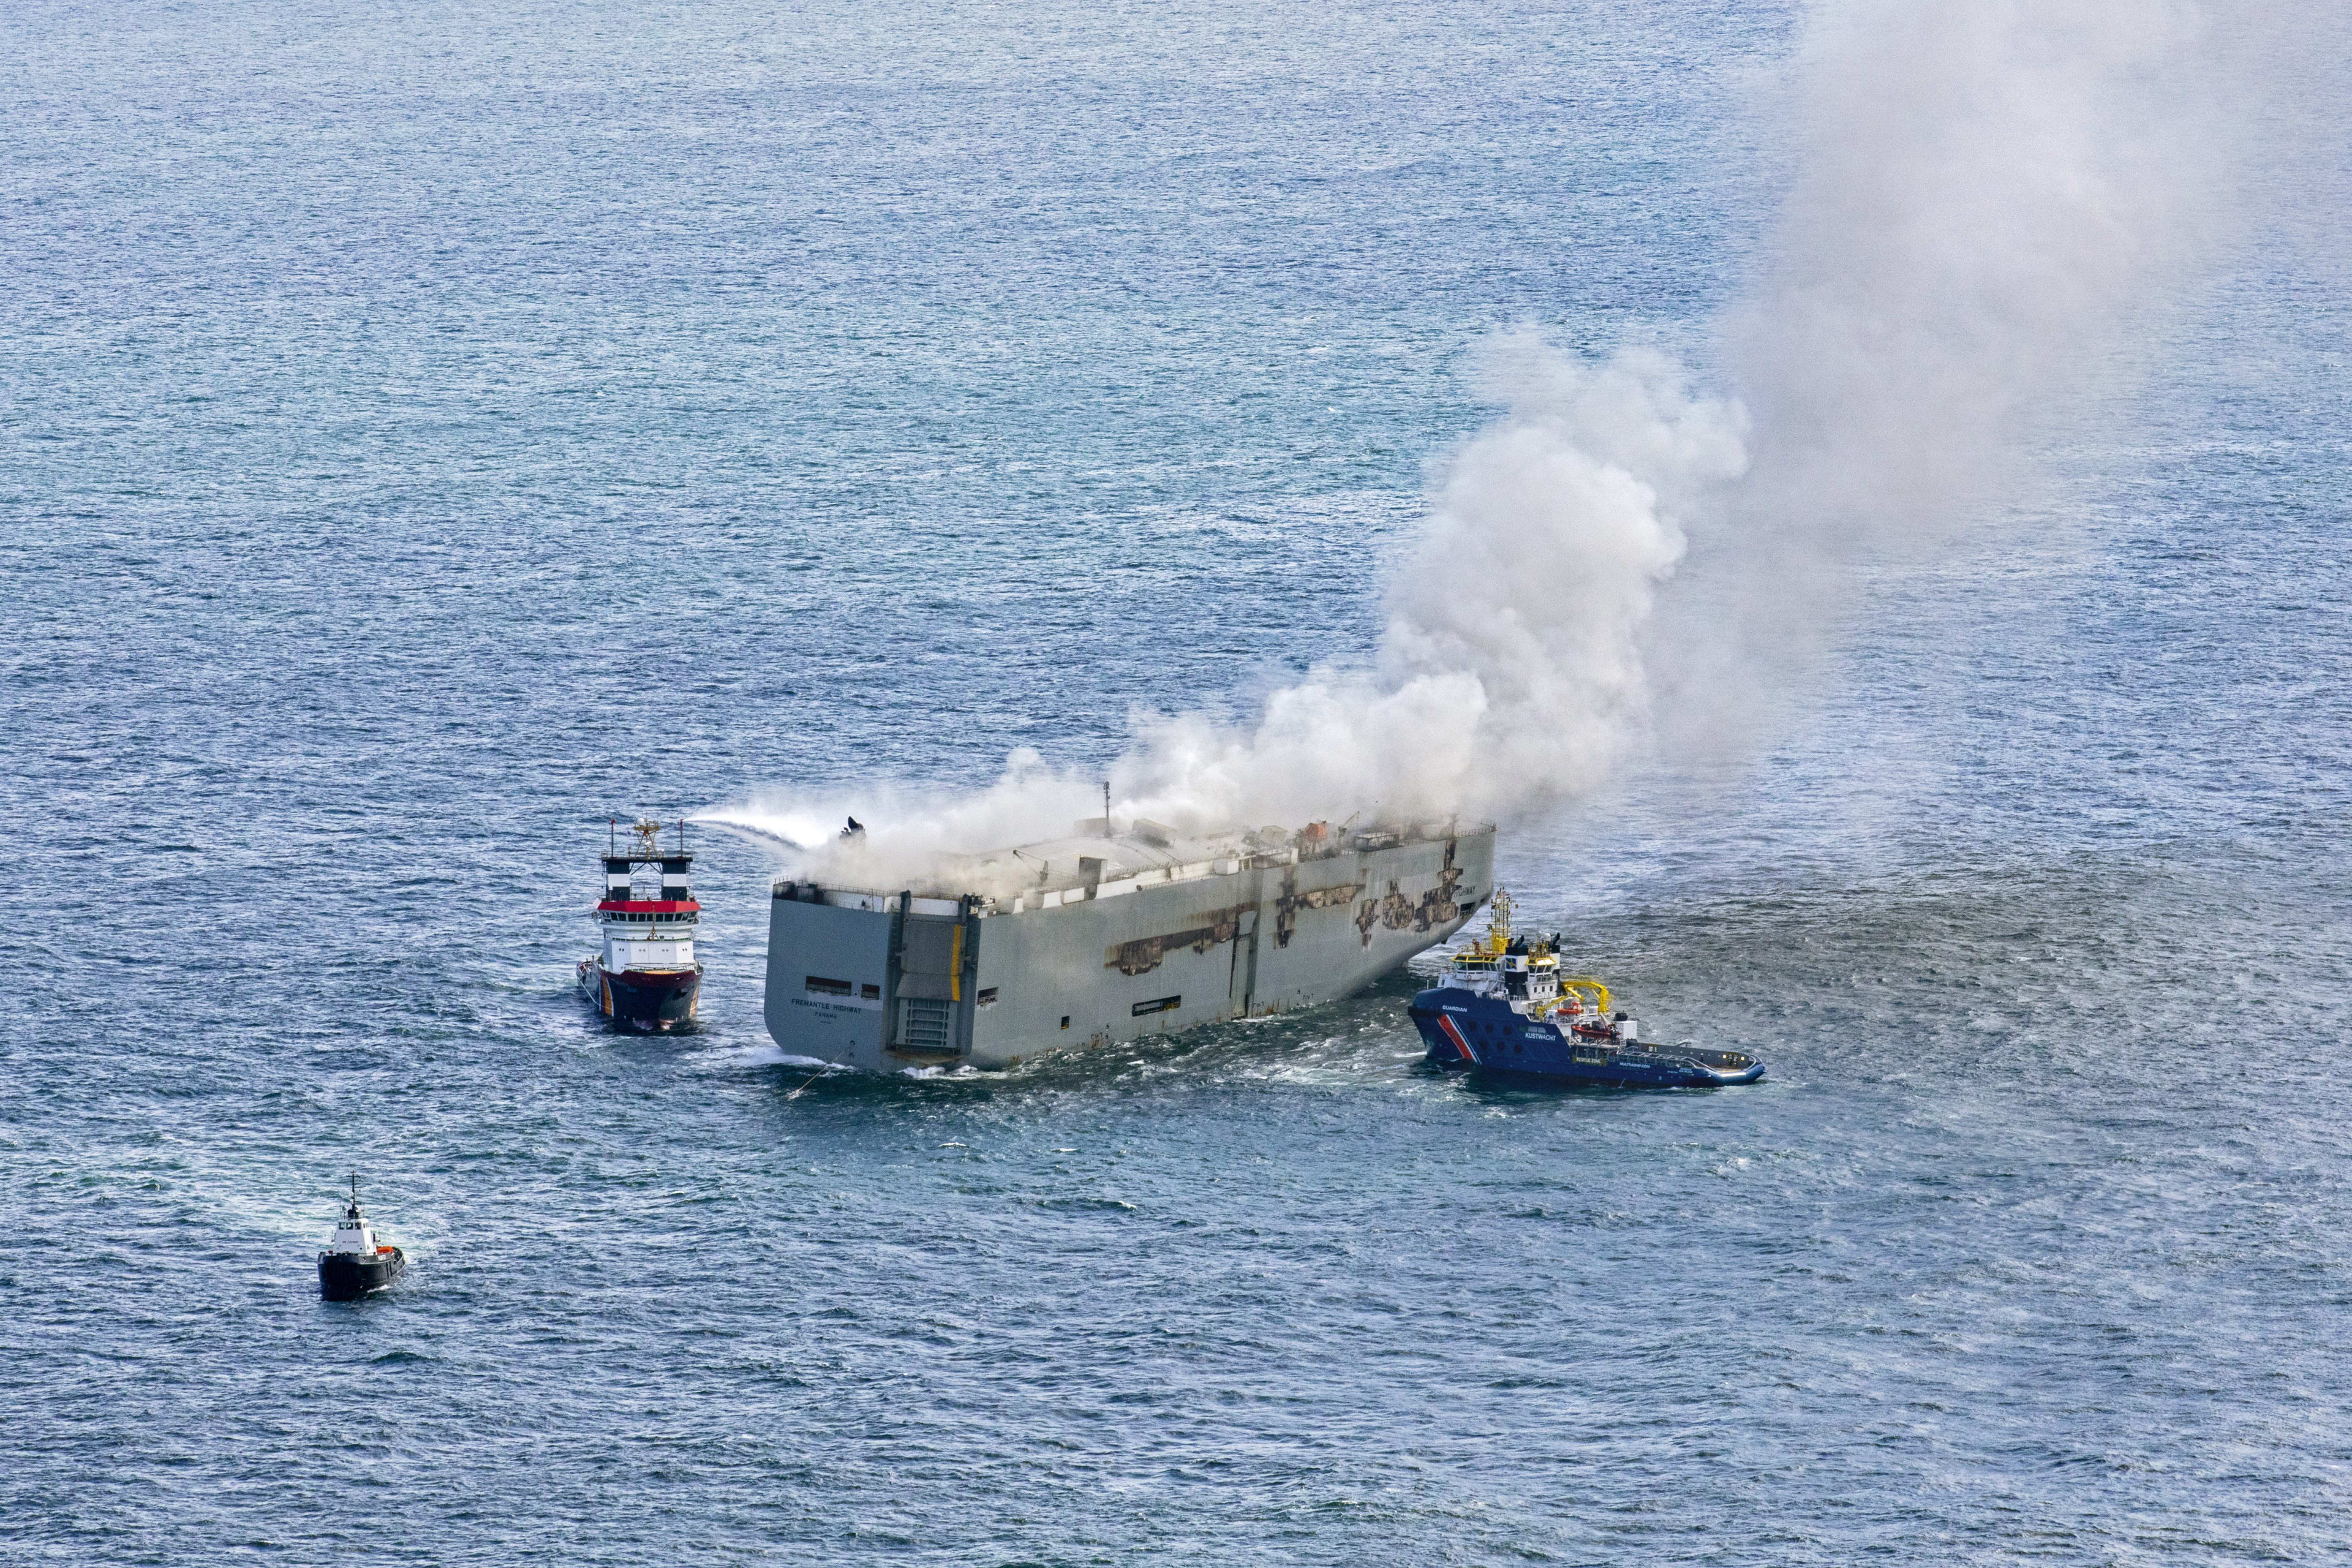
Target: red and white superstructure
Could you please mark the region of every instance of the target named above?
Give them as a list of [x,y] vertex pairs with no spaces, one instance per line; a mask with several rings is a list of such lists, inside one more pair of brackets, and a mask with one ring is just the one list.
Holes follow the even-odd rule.
[[617,827],[604,860],[605,893],[594,910],[602,940],[600,952],[582,960],[577,969],[581,988],[603,1016],[617,1027],[658,1032],[679,1028],[694,1022],[702,968],[694,953],[694,936],[700,909],[690,892],[691,855],[686,850],[684,822],[676,824],[677,847],[667,849],[660,845],[661,823],[641,819],[633,826],[631,845],[625,850],[618,845]]

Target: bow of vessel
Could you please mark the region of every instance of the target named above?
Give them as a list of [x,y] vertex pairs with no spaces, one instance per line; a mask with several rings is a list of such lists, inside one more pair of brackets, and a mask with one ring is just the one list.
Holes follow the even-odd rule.
[[351,1198],[327,1248],[318,1256],[318,1270],[321,1298],[334,1301],[359,1300],[394,1283],[404,1270],[405,1256],[400,1247],[381,1242],[361,1210],[356,1198],[356,1175],[352,1175]]
[[1433,1065],[1511,1077],[1627,1087],[1699,1088],[1754,1083],[1764,1075],[1764,1065],[1748,1053],[1641,1040],[1638,1022],[1613,1006],[1609,986],[1596,978],[1564,973],[1554,942],[1512,931],[1512,900],[1499,888],[1494,895],[1488,932],[1451,953],[1439,984],[1418,993],[1409,1011]]
[[691,854],[686,848],[684,821],[675,824],[676,846],[662,845],[663,823],[642,819],[633,826],[629,844],[620,843],[616,825],[604,858],[604,895],[593,912],[601,938],[599,952],[579,961],[576,977],[582,993],[614,1028],[639,1032],[667,1032],[690,1026],[696,1018],[702,966],[695,956],[694,939],[700,909],[690,889]]

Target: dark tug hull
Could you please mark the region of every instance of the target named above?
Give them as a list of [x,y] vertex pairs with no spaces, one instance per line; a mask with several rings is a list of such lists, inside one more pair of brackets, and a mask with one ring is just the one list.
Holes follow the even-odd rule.
[[381,1249],[373,1258],[357,1253],[322,1253],[318,1260],[321,1298],[331,1301],[353,1301],[391,1286],[404,1271],[404,1254],[395,1247]]
[[642,1032],[667,1032],[690,1025],[695,1020],[700,974],[699,967],[692,971],[631,971],[617,974],[597,969],[600,1010],[615,1027]]
[[1633,1088],[1718,1088],[1756,1082],[1764,1076],[1764,1065],[1744,1053],[1621,1040],[1608,1025],[1590,1031],[1526,1017],[1515,1012],[1507,1000],[1457,987],[1439,987],[1419,993],[1408,1012],[1430,1050],[1426,1060],[1433,1066],[1525,1081]]

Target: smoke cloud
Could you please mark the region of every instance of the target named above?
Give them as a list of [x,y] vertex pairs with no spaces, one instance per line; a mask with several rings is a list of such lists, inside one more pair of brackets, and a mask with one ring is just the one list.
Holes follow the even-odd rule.
[[1727,714],[1758,711],[1773,687],[1801,682],[1811,662],[1843,625],[1864,563],[1901,567],[1982,528],[2032,484],[2036,458],[2101,399],[2136,383],[2189,290],[2221,253],[2241,216],[2229,174],[2243,162],[2269,28],[2220,24],[2196,6],[2147,0],[1990,0],[1941,5],[1853,0],[1818,10],[1778,105],[1794,174],[1770,232],[1765,273],[1724,324],[1724,360],[1753,422],[1752,468],[1717,511],[1665,626],[1681,655],[1669,672],[1685,722],[1721,737]]
[[[2014,0],[1845,0],[1819,6],[1769,110],[1784,128],[1790,175],[1754,287],[1720,324],[1717,357],[1738,396],[1706,396],[1667,355],[1639,348],[1587,363],[1524,331],[1488,343],[1476,366],[1483,387],[1508,412],[1454,455],[1389,587],[1384,637],[1365,664],[1325,668],[1268,699],[1255,724],[1235,727],[1196,715],[1147,717],[1110,772],[1117,817],[1147,816],[1182,829],[1337,818],[1512,817],[1590,793],[1654,740],[1662,700],[1681,730],[1717,730],[1723,710],[1793,682],[1836,628],[1862,561],[1934,550],[2015,498],[2053,423],[2140,370],[2144,346],[2227,241],[2252,100],[2246,83],[2273,63],[2280,26],[2220,25],[2196,7],[2154,0],[2080,0],[2062,7]],[[859,855],[892,863],[1053,836],[1101,809],[1096,773],[1063,773],[1024,751],[991,789],[958,796],[868,789],[851,800],[782,796],[707,815],[811,843],[853,809],[875,826]]]
[[[1658,591],[1684,553],[1685,510],[1739,472],[1745,460],[1735,408],[1693,393],[1678,365],[1652,350],[1624,350],[1602,364],[1585,363],[1522,331],[1488,344],[1479,365],[1481,384],[1510,411],[1456,455],[1433,499],[1430,519],[1391,577],[1383,639],[1368,667],[1323,668],[1269,697],[1255,725],[1237,728],[1195,714],[1139,718],[1135,742],[1109,769],[1116,819],[1150,818],[1183,831],[1360,816],[1388,822],[1498,816],[1591,790],[1618,766],[1647,724],[1648,689],[1640,643]],[[1024,749],[990,789],[960,796],[884,788],[820,801],[785,796],[705,813],[703,817],[824,849],[867,879],[905,878],[939,852],[967,852],[1066,834],[1076,818],[1100,816],[1099,773],[1057,771]],[[852,811],[870,825],[864,843],[829,843],[832,826]]]

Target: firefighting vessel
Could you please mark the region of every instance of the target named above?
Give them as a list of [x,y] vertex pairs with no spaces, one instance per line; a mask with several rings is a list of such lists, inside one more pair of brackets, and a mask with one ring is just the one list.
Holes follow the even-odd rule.
[[877,1072],[950,1067],[1004,1068],[1053,1053],[1270,1014],[1345,996],[1452,935],[1485,900],[1490,884],[1495,828],[1443,822],[1358,827],[1352,823],[1188,835],[1140,819],[1115,826],[1109,816],[1078,824],[1072,836],[980,855],[942,858],[920,886],[880,890],[785,878],[773,885],[764,1012],[773,1039],[793,1055]]
[[1487,934],[1450,953],[1441,983],[1416,994],[1409,1013],[1429,1047],[1428,1061],[1441,1067],[1549,1080],[1635,1087],[1715,1087],[1755,1082],[1764,1075],[1763,1064],[1745,1053],[1640,1041],[1637,1022],[1612,1007],[1609,988],[1597,979],[1562,974],[1554,942],[1512,932],[1510,899],[1499,888],[1494,895]]
[[580,989],[615,1029],[664,1033],[690,1025],[695,1020],[702,966],[695,958],[693,938],[699,907],[691,895],[688,878],[693,857],[686,849],[684,822],[676,824],[676,848],[664,849],[659,841],[664,824],[641,819],[633,826],[630,844],[620,845],[615,822],[604,863],[605,894],[593,911],[602,934],[601,951],[579,962],[577,972]]
[[352,1197],[328,1247],[318,1256],[318,1268],[321,1298],[335,1301],[359,1300],[394,1283],[404,1270],[404,1254],[400,1247],[380,1242],[357,1204],[355,1173],[352,1177]]

